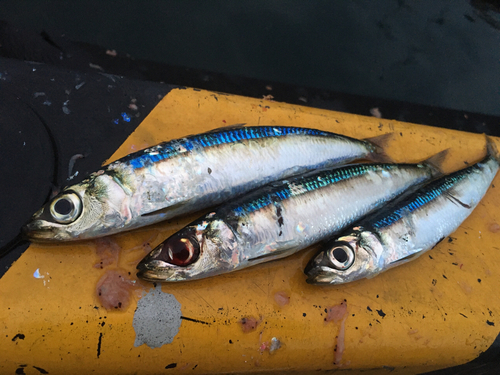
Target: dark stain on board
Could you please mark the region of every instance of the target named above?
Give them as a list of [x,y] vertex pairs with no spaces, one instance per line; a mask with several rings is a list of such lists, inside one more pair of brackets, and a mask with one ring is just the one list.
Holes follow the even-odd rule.
[[35,366],[32,367],[37,370],[37,372],[38,370],[40,374],[49,374],[49,372],[42,368]]
[[99,358],[101,353],[101,349],[102,339],[103,334],[102,331],[99,335],[98,343],[97,348],[97,358]]
[[21,333],[19,333],[15,335],[12,339],[13,343],[14,342],[18,339],[23,340],[25,339],[25,335]]
[[372,312],[372,309],[368,306],[367,305],[367,310],[371,312]]
[[380,310],[376,310],[380,317],[381,316],[383,319],[386,315],[383,311],[381,308]]
[[175,368],[177,367],[177,363],[172,363],[168,365],[164,368],[166,369],[170,369]]
[[182,316],[181,315],[181,319],[197,323],[205,324],[206,325],[210,325],[210,323],[195,319]]
[[486,323],[491,326],[495,326],[494,322],[492,322],[488,320],[487,319]]

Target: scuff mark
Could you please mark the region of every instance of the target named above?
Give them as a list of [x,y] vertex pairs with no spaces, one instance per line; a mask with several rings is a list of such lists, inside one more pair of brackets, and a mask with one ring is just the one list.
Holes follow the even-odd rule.
[[147,294],[138,301],[137,308],[134,314],[133,322],[133,326],[136,333],[135,347],[145,344],[152,348],[160,347],[165,344],[171,343],[178,332],[181,324],[181,305],[176,299],[174,295],[162,292],[161,288],[161,284],[157,284],[156,289],[152,288]]

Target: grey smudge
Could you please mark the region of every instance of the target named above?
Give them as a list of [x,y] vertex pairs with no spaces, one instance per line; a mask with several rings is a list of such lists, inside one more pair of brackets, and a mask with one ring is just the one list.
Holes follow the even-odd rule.
[[138,305],[133,318],[133,326],[136,333],[135,347],[145,344],[152,348],[160,347],[165,344],[171,343],[178,332],[181,324],[181,306],[174,296],[161,291],[161,284],[152,290],[138,301]]

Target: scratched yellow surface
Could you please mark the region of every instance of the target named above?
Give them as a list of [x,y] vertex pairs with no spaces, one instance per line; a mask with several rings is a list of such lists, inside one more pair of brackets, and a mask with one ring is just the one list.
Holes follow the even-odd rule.
[[[72,243],[65,245],[31,245],[0,281],[0,374],[13,374],[21,365],[25,374],[39,374],[41,368],[51,374],[158,374],[169,373],[276,372],[356,369],[379,373],[395,372],[418,373],[468,362],[487,349],[499,333],[498,275],[500,271],[500,235],[499,188],[491,188],[473,213],[454,234],[431,251],[414,261],[373,278],[338,287],[317,287],[306,284],[302,270],[314,251],[309,249],[286,259],[218,277],[186,283],[163,285],[162,291],[173,294],[180,303],[182,315],[208,324],[184,320],[172,343],[153,350],[146,346],[134,347],[135,334],[132,322],[138,299],[153,286],[140,282],[132,293],[130,305],[125,311],[105,311],[96,297],[96,283],[109,270],[118,268],[134,274],[135,265],[144,254],[144,242],[154,246],[195,217],[187,217],[112,237],[122,249],[118,262],[102,269],[93,267],[98,261],[95,242]],[[474,162],[484,155],[484,138],[480,135],[247,98],[189,89],[175,90],[166,96],[113,156],[113,160],[139,149],[167,140],[232,124],[264,125],[273,124],[311,127],[362,138],[393,132],[394,136],[385,150],[397,162],[421,160],[446,148],[450,149],[443,167],[448,172],[465,167],[464,162]],[[346,299],[348,316],[345,322],[345,349],[340,364],[334,364],[334,350],[339,324],[324,322],[326,309]],[[244,333],[239,322],[243,317],[254,317],[261,322],[254,332]],[[274,352],[261,351],[261,344],[279,338],[283,346]],[[277,291],[291,296],[289,304],[280,308],[273,297]],[[493,184],[500,186],[498,175]],[[176,368],[164,369],[175,362]],[[33,277],[37,268],[40,276]]]

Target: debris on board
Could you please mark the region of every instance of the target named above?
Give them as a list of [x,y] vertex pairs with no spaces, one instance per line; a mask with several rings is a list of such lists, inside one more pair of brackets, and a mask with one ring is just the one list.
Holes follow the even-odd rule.
[[131,292],[135,285],[135,281],[130,279],[126,271],[119,270],[113,269],[115,270],[108,270],[101,278],[98,282],[96,288],[96,292],[100,303],[106,310],[126,310],[130,303],[131,296]]
[[281,342],[277,337],[273,337],[270,342],[268,342],[266,341],[261,343],[260,348],[261,353],[267,350],[268,350],[270,354],[274,353],[274,352],[282,347],[282,343]]
[[261,321],[262,320],[258,320],[254,317],[244,317],[239,321],[241,326],[241,328],[244,333],[248,333],[256,330],[257,327]]
[[279,305],[277,306],[283,307],[289,304],[290,300],[290,296],[285,292],[284,291],[280,291],[275,293],[274,298],[275,302]]
[[165,344],[171,343],[178,332],[181,324],[181,305],[176,299],[174,295],[162,292],[161,288],[161,284],[158,284],[155,289],[151,289],[147,294],[138,301],[137,308],[134,314],[133,325],[136,335],[134,346],[136,347],[145,344],[152,348],[158,348]]
[[336,324],[339,324],[339,330],[337,335],[336,340],[334,359],[334,365],[340,365],[345,348],[345,322],[348,316],[347,311],[347,304],[345,300],[338,305],[327,308],[327,316],[323,319],[327,323],[332,321]]
[[117,265],[121,248],[114,240],[108,237],[100,238],[95,240],[96,250],[96,254],[99,260],[94,266],[96,268],[103,268],[110,265]]

